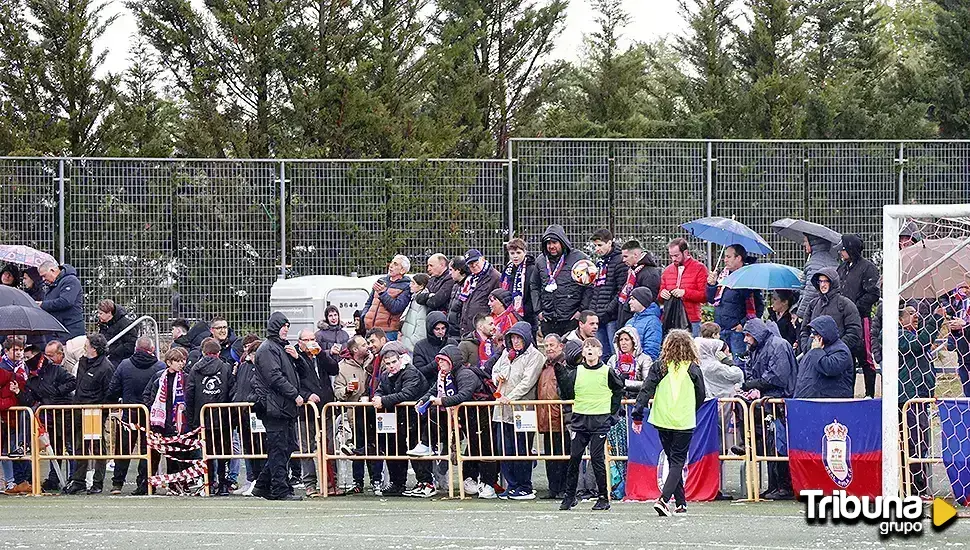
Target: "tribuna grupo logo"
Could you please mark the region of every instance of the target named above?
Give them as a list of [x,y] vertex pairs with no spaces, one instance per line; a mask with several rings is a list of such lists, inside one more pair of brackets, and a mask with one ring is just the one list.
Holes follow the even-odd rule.
[[818,523],[823,524],[830,520],[834,524],[854,524],[862,521],[866,523],[879,525],[879,534],[885,537],[895,535],[906,536],[921,533],[923,529],[924,508],[922,500],[918,497],[859,497],[847,495],[845,491],[839,490],[830,495],[826,495],[820,490],[802,490],[799,498],[806,501],[806,518],[809,523]]

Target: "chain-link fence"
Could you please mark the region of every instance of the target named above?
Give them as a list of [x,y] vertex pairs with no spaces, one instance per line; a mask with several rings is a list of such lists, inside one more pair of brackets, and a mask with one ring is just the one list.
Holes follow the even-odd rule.
[[637,238],[662,259],[666,241],[682,234],[679,224],[708,215],[734,217],[764,235],[777,252],[773,260],[799,266],[805,261],[801,246],[775,237],[769,223],[784,217],[811,219],[841,232],[859,232],[868,244],[866,255],[878,255],[883,204],[966,202],[970,196],[970,142],[774,142],[679,140],[569,140],[515,139],[508,159],[372,160],[227,160],[0,158],[0,244],[28,244],[76,266],[84,286],[88,312],[99,299],[112,298],[137,314],[152,315],[162,322],[171,317],[207,318],[219,312],[238,328],[259,328],[268,314],[271,285],[279,276],[372,274],[382,272],[393,253],[406,253],[417,271],[434,251],[454,255],[479,247],[496,265],[502,263],[509,228],[535,246],[548,224],[561,223],[576,246],[582,246],[596,229],[608,227],[621,239]]

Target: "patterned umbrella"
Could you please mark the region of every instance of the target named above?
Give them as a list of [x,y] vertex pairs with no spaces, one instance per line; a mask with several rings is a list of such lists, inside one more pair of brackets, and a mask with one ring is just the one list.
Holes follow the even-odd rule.
[[[939,261],[943,260],[939,265],[901,291],[900,296],[904,299],[933,299],[945,294],[970,281],[970,248],[963,246],[961,239],[947,237],[939,239],[927,239],[900,251],[901,282],[907,283]],[[955,250],[957,251],[944,260],[944,256]]]
[[57,263],[53,256],[24,245],[0,245],[0,261],[36,267],[48,261]]

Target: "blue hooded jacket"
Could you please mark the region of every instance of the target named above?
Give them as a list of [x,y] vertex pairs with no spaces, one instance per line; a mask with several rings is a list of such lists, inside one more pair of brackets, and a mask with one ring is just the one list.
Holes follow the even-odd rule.
[[69,334],[68,339],[86,334],[83,317],[83,304],[84,296],[76,269],[67,263],[61,266],[61,272],[53,283],[49,285],[46,296],[41,304],[41,308],[49,313],[64,325]]
[[810,321],[810,327],[822,337],[824,347],[816,349],[809,348],[799,362],[797,380],[794,393],[794,398],[852,398],[854,394],[854,385],[855,373],[853,360],[850,350],[839,337],[839,330],[834,320],[830,316],[824,315]]
[[758,389],[764,397],[792,397],[795,384],[797,365],[791,345],[778,335],[778,331],[759,319],[751,319],[744,324],[744,333],[753,337],[757,343],[751,347],[750,358],[746,367],[743,390]]

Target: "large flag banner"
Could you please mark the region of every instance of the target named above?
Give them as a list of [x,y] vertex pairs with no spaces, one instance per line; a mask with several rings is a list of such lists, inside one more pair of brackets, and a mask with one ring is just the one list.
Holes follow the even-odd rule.
[[874,497],[882,493],[882,445],[881,400],[873,399],[837,402],[789,399],[785,401],[787,422],[791,479],[796,496],[801,490],[823,490],[827,495],[837,490],[845,490],[848,495]]
[[[697,412],[697,424],[689,446],[687,463],[684,469],[685,494],[688,501],[711,501],[717,496],[720,485],[719,456],[720,452],[719,409],[717,400],[707,400]],[[632,420],[628,418],[629,447],[625,500],[640,501],[655,500],[660,497],[662,484],[667,474],[667,462],[656,429],[647,422],[643,422],[641,433],[637,435],[632,429]],[[649,409],[644,409],[644,418],[648,418]]]
[[943,399],[938,401],[942,438],[942,458],[951,486],[955,500],[964,506],[970,506],[970,429],[970,402]]

